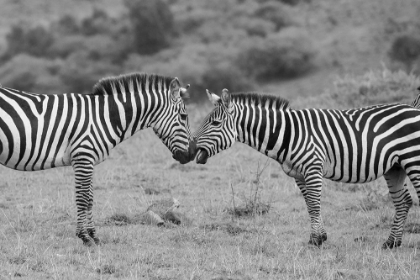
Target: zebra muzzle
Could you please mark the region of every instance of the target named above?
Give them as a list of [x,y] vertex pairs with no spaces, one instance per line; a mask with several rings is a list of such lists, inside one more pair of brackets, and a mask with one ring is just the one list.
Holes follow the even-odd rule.
[[198,149],[196,161],[197,164],[205,164],[207,161],[209,157],[209,155],[207,151],[203,149]]
[[173,158],[182,164],[185,164],[193,160],[197,154],[196,143],[195,141],[190,141],[189,144],[188,150],[184,151],[180,151],[180,150],[177,151],[173,154]]

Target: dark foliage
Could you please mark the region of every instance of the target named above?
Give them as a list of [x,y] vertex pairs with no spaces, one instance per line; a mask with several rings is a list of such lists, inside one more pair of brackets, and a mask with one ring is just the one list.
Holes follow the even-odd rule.
[[18,25],[13,25],[10,32],[6,36],[7,45],[7,49],[5,53],[2,58],[2,62],[3,61],[7,60],[16,55],[21,53],[25,53],[36,57],[40,56],[44,56],[48,55],[49,48],[54,41],[53,36],[48,31],[48,30],[41,26],[33,27],[35,28],[26,27]]
[[124,3],[128,10],[129,19],[131,23],[132,44],[132,50],[140,54],[152,54],[157,52],[164,48],[168,47],[175,32],[174,27],[174,19],[168,5],[163,0],[126,0]]
[[394,60],[398,61],[404,64],[408,72],[412,70],[413,66],[416,62],[416,60],[420,58],[420,37],[416,35],[410,35],[404,34],[406,35],[401,35],[396,38],[392,44],[389,54],[390,58]]
[[276,79],[283,79],[294,78],[305,74],[313,69],[314,65],[313,61],[316,53],[309,38],[305,35],[301,33],[293,31],[288,33],[281,32],[270,36],[263,40],[250,41],[248,47],[247,45],[238,57],[237,62],[239,66],[246,74],[256,78],[257,80],[264,81]]

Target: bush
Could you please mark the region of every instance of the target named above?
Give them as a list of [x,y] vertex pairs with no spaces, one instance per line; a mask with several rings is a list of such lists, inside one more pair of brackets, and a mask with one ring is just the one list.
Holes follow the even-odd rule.
[[109,32],[109,28],[110,26],[113,22],[112,20],[105,11],[101,10],[95,9],[92,14],[91,17],[83,19],[81,25],[81,31],[83,35],[88,36]]
[[57,90],[63,87],[57,73],[63,62],[56,60],[53,61],[40,58],[33,57],[26,54],[20,54],[15,56],[0,68],[0,82],[2,86],[30,92],[45,93],[58,93]]
[[68,35],[72,35],[77,34],[81,32],[79,24],[75,18],[73,16],[69,15],[65,15],[62,17],[57,21],[51,23],[51,32],[57,34],[61,36]]
[[415,70],[420,70],[420,69],[414,69],[420,65],[419,61],[420,57],[420,38],[416,35],[401,35],[394,40],[392,44],[391,48],[388,54],[392,60],[398,61],[404,65],[406,71],[409,72]]
[[121,70],[120,67],[108,61],[97,61],[93,63],[89,53],[83,50],[80,51],[75,52],[70,55],[65,62],[65,67],[60,68],[59,75],[62,82],[62,87],[64,91],[68,92],[87,93],[91,92],[92,88],[102,77],[113,76],[121,74]]
[[128,10],[128,16],[131,24],[133,39],[133,51],[134,51],[140,54],[153,54],[170,45],[170,41],[174,34],[174,19],[168,5],[163,0],[125,0],[124,3]]
[[298,100],[291,105],[294,107],[316,107],[323,108],[346,109],[364,107],[370,105],[393,103],[401,103],[410,104],[414,100],[418,93],[417,89],[420,84],[420,78],[402,71],[393,72],[388,69],[384,68],[385,69],[372,71],[360,76],[350,76],[338,77],[334,82],[334,89],[321,95]]
[[250,41],[238,57],[237,62],[238,66],[247,74],[255,78],[260,81],[264,81],[278,79],[285,79],[298,77],[304,75],[314,68],[314,58],[316,53],[311,40],[306,34],[295,28],[288,28],[280,32],[269,36],[264,40],[258,40]]
[[21,53],[25,53],[34,56],[39,57],[48,56],[49,52],[49,48],[54,40],[52,34],[47,30],[43,27],[39,26],[33,28],[25,27],[17,25],[13,25],[10,32],[6,36],[7,45],[7,49],[2,59],[3,61],[7,60],[16,55]]
[[289,15],[289,11],[281,4],[277,2],[273,1],[272,1],[261,4],[255,12],[255,16],[273,23],[275,26],[275,31],[279,31],[279,30],[288,26],[291,25],[292,21]]
[[[263,19],[255,18],[250,18],[243,16],[244,17],[239,17],[232,20],[232,25],[235,27],[246,31],[247,35],[252,36],[266,37],[269,34],[273,33],[276,29],[276,28],[275,24],[269,21]],[[223,30],[225,33],[225,29],[220,29]]]
[[118,44],[108,35],[97,34],[92,36],[87,37],[82,35],[72,35],[66,36],[54,42],[50,49],[50,55],[54,57],[67,58],[71,53],[85,51],[88,59],[95,63],[99,60],[110,61],[117,64],[121,64],[125,59],[128,54],[127,49],[127,45],[123,44]]
[[229,63],[218,64],[220,65],[209,66],[203,76],[201,85],[199,85],[201,94],[199,98],[195,98],[195,101],[200,102],[203,100],[206,95],[204,93],[205,89],[209,89],[209,90],[218,94],[225,88],[232,92],[248,91],[252,91],[254,88],[253,82],[248,79],[243,74],[240,70],[236,68]]
[[[224,87],[232,91],[252,90],[252,79],[245,77],[241,71],[232,63],[237,54],[235,48],[231,48],[218,44],[203,45],[199,44],[191,44],[179,50],[175,51],[174,50],[161,53],[151,57],[134,55],[131,55],[124,66],[124,69],[130,71],[134,70],[179,77],[183,84],[191,84],[190,93],[190,102],[195,102],[199,103],[208,98],[205,92],[205,88],[214,91],[221,91]],[[141,65],[141,70],[137,68]]]

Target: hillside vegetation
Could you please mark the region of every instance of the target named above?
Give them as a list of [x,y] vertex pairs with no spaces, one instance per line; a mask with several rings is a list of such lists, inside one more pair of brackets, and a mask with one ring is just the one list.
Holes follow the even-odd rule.
[[264,91],[292,98],[318,95],[331,86],[335,77],[350,74],[362,75],[366,71],[382,68],[383,63],[392,70],[402,69],[418,75],[420,51],[420,21],[417,16],[420,6],[416,0],[405,0],[398,4],[391,0],[354,1],[266,0],[191,1],[183,0],[157,0],[113,1],[103,0],[70,2],[61,0],[56,1],[36,0],[31,2],[2,0],[0,35],[4,34],[0,57],[0,83],[6,86],[34,92],[89,92],[93,84],[102,77],[135,71],[153,72],[178,77],[186,83],[192,84],[192,102],[198,102],[205,97],[204,89],[209,88],[215,92],[227,87],[232,91]]
[[[206,165],[179,165],[151,130],[145,130],[116,147],[107,161],[95,167],[93,216],[103,245],[87,249],[75,235],[76,209],[74,199],[74,175],[71,168],[60,168],[39,172],[20,172],[1,167],[0,196],[0,279],[183,279],[194,280],[307,279],[419,279],[420,217],[417,196],[413,188],[408,186],[416,205],[410,210],[405,228],[402,247],[394,250],[382,250],[381,246],[388,236],[395,211],[383,178],[368,184],[347,184],[325,181],[322,192],[322,214],[328,238],[321,248],[308,246],[310,223],[305,202],[293,179],[286,176],[278,164],[252,149],[239,143],[209,160]],[[381,103],[401,102],[410,103],[419,92],[415,89],[420,85],[417,49],[418,40],[420,4],[419,0],[284,0],[280,1],[248,0],[89,0],[30,0],[0,0],[0,84],[32,92],[89,92],[97,80],[105,76],[136,71],[156,72],[179,77],[183,83],[191,83],[191,101],[187,107],[193,131],[213,106],[205,98],[205,87],[218,94],[225,86],[231,91],[254,90],[283,96],[291,101],[291,107],[351,108]],[[182,224],[159,227],[145,223],[139,218],[153,201],[176,197],[182,206],[177,210]]]

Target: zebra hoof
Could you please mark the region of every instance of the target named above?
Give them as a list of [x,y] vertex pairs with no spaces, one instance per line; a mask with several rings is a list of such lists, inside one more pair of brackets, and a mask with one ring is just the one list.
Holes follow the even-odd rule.
[[[96,242],[95,242],[94,238],[93,238],[87,234],[77,234],[78,237],[82,240],[83,244],[84,245],[88,247],[91,247],[96,246]],[[99,239],[96,238],[98,241],[99,243]]]
[[93,238],[93,240],[96,245],[100,245],[100,243],[101,243],[99,238],[97,236],[96,238],[95,232],[89,232],[89,235],[92,240]]
[[401,246],[402,242],[403,241],[397,240],[399,241],[395,240],[388,240],[382,245],[382,249],[391,249],[396,248]]
[[327,234],[325,233],[324,232],[321,236],[321,238],[323,242],[326,241],[327,241]]
[[327,237],[325,233],[325,235],[319,235],[311,234],[310,239],[308,243],[310,245],[317,246],[315,247],[320,247],[322,245],[323,241],[325,241]]
[[101,245],[101,242],[99,238],[95,236],[96,237],[92,237],[93,241],[94,241],[95,245]]
[[82,237],[83,245],[85,245],[87,247],[95,247],[96,245],[95,241],[93,241],[95,240],[91,238],[87,238],[83,239]]

